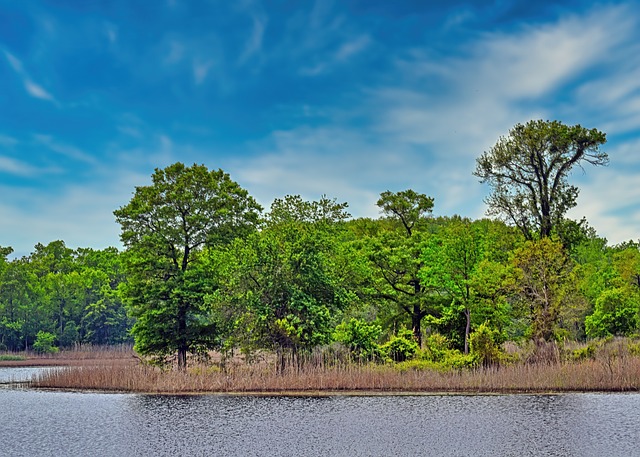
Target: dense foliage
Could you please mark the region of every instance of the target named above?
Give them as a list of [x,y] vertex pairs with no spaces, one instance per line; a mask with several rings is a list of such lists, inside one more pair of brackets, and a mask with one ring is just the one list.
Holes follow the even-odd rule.
[[[152,186],[139,187],[130,203],[115,212],[126,250],[68,249],[62,241],[36,246],[31,256],[11,258],[11,248],[0,248],[0,349],[50,351],[77,343],[108,344],[128,341],[133,334],[139,353],[168,360],[173,357],[184,368],[187,355],[217,349],[225,353],[238,349],[250,356],[265,350],[280,354],[280,364],[303,358],[319,347],[339,347],[358,362],[419,358],[422,363],[463,367],[475,364],[496,364],[506,359],[501,344],[508,340],[531,340],[543,346],[545,342],[637,334],[640,330],[640,248],[635,241],[612,247],[585,223],[565,219],[565,211],[574,204],[578,189],[566,182],[568,169],[582,160],[602,165],[608,157],[597,149],[605,140],[601,132],[540,121],[517,127],[479,160],[477,174],[494,186],[490,210],[506,212],[514,226],[500,220],[434,216],[435,199],[411,190],[382,193],[378,202],[382,217],[351,219],[346,204],[324,197],[312,202],[295,195],[275,200],[266,214],[226,173],[176,164],[154,173]],[[528,180],[523,187],[509,182]],[[546,189],[540,181],[556,183]]]

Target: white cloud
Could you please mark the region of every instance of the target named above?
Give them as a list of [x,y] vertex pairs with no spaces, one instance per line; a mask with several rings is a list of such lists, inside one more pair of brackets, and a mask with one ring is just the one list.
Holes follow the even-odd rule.
[[468,206],[469,198],[481,190],[480,186],[471,176],[471,170],[456,163],[439,162],[437,167],[431,165],[433,156],[426,151],[417,150],[406,144],[396,144],[365,130],[355,131],[336,126],[321,128],[302,127],[288,131],[273,132],[272,137],[251,146],[262,153],[252,158],[243,158],[241,162],[230,162],[228,171],[266,207],[273,199],[288,194],[299,194],[308,199],[316,199],[323,194],[348,202],[355,217],[378,217],[379,211],[375,204],[381,192],[386,190],[399,191],[409,188],[436,198],[436,214],[462,213],[470,217],[482,216],[483,208],[480,196]]
[[43,88],[39,85],[28,79],[24,79],[24,83],[26,91],[33,97],[45,100],[51,101],[55,101],[53,96]]
[[353,56],[361,52],[368,47],[371,42],[370,36],[366,35],[362,35],[350,41],[343,43],[338,50],[335,55],[335,59],[339,61],[343,61],[348,59]]
[[22,62],[18,59],[12,54],[7,51],[4,51],[5,57],[10,65],[16,73],[21,74],[25,73],[24,72]]
[[585,216],[591,226],[595,228],[599,235],[607,238],[611,245],[630,240],[640,241],[640,234],[638,230],[640,226],[640,187],[638,183],[640,179],[640,173],[626,171],[621,167],[610,167],[590,171],[588,180],[584,179],[580,186],[581,191],[578,200],[578,205],[568,213],[569,217],[578,220]]
[[240,64],[244,63],[257,53],[262,49],[262,42],[267,22],[265,18],[255,14],[252,14],[252,31],[238,60]]
[[0,134],[0,146],[7,148],[12,147],[18,144],[18,140],[12,137],[6,135]]
[[6,51],[4,51],[5,56],[10,65],[13,69],[22,79],[26,92],[32,97],[53,102],[56,103],[55,98],[40,85],[36,83],[32,80],[24,69],[22,62],[12,54]]
[[[473,146],[480,152],[516,123],[539,117],[556,117],[543,102],[545,96],[553,96],[566,82],[579,77],[588,69],[598,65],[603,58],[623,41],[630,38],[633,28],[621,9],[597,10],[584,17],[573,16],[553,24],[527,28],[514,35],[488,35],[474,45],[467,57],[457,57],[435,62],[425,53],[416,50],[411,58],[398,62],[398,70],[404,77],[404,86],[382,88],[377,91],[382,114],[379,127],[401,139],[424,145],[440,144],[449,148],[448,154],[459,154]],[[457,149],[458,138],[466,140]],[[617,34],[609,33],[615,27]]]
[[0,173],[6,173],[18,176],[22,176],[27,177],[32,176],[38,174],[39,170],[36,168],[25,162],[21,161],[8,157],[0,156]]
[[36,134],[34,137],[35,141],[40,144],[55,152],[71,159],[90,164],[94,164],[97,163],[96,159],[75,146],[70,145],[58,142],[52,137],[48,135]]

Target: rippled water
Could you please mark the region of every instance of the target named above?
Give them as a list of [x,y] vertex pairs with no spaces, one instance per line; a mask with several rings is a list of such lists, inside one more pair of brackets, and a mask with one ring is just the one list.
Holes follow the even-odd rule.
[[0,389],[0,456],[210,456],[604,456],[640,456],[640,394],[496,395],[488,396],[344,396],[321,398],[303,397],[183,396],[71,393]]

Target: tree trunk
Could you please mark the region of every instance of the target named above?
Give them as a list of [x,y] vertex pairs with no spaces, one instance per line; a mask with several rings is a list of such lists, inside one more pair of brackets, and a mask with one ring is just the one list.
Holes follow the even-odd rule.
[[182,371],[186,370],[187,358],[187,348],[183,346],[181,346],[178,350],[177,356],[178,360],[178,368],[181,372]]
[[188,347],[186,330],[187,332],[186,311],[186,306],[180,304],[178,311],[178,350],[177,354],[178,362],[178,369],[181,371],[185,371],[187,364],[187,355]]
[[423,315],[422,311],[419,305],[415,304],[413,308],[412,319],[412,330],[415,338],[420,348],[422,348],[421,322]]
[[470,333],[471,317],[471,313],[469,308],[465,308],[465,313],[466,321],[465,332],[464,349],[464,353],[465,355],[469,353],[469,339]]

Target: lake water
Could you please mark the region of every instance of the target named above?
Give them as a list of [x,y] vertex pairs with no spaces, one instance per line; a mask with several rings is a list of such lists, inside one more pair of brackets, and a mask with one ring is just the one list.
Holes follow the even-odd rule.
[[[454,395],[402,396],[268,397],[218,395],[174,396],[54,392],[13,389],[0,387],[0,455],[13,456],[246,456],[596,456],[640,456],[640,394],[491,395],[481,396]],[[0,368],[0,379],[7,374]]]

